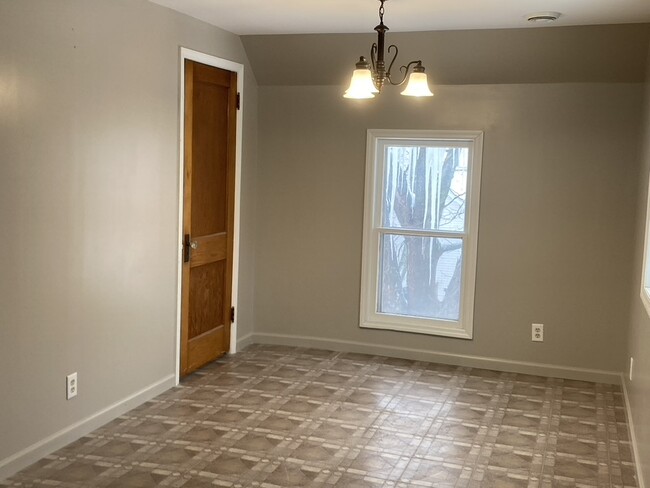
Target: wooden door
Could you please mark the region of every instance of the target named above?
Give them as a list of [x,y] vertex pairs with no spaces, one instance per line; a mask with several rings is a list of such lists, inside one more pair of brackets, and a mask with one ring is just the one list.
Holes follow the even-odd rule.
[[237,74],[185,59],[185,112],[184,181],[182,302],[181,347],[181,376],[185,376],[228,351],[230,339],[234,218],[235,152],[237,97]]

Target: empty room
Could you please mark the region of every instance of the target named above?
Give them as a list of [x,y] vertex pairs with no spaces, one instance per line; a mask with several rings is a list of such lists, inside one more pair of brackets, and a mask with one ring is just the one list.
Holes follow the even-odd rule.
[[294,1],[230,0],[0,0],[0,223],[4,240],[0,270],[0,486],[30,488],[405,487],[650,487],[650,4],[647,0],[457,2],[417,0]]

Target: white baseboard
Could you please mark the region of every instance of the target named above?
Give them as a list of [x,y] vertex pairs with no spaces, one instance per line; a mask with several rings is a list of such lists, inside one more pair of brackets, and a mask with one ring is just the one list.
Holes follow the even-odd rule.
[[253,333],[250,333],[238,339],[236,343],[236,351],[239,352],[243,350],[246,347],[254,343],[253,337]]
[[252,333],[252,343],[270,344],[317,348],[336,351],[362,353],[375,355],[395,357],[462,366],[552,377],[612,384],[620,384],[621,378],[620,372],[562,366],[549,364],[518,361],[496,358],[457,354],[419,349],[397,347],[350,341],[338,340],[309,336],[302,336],[262,333]]
[[639,454],[631,408],[631,406],[628,394],[627,386],[624,374],[621,374],[621,381],[625,402],[626,414],[628,423],[629,435],[635,463],[636,473],[638,488],[645,488],[643,473],[639,462],[641,458]]
[[7,478],[49,454],[82,437],[92,431],[172,387],[176,385],[176,377],[172,374],[113,404],[31,445],[0,461],[0,480]]

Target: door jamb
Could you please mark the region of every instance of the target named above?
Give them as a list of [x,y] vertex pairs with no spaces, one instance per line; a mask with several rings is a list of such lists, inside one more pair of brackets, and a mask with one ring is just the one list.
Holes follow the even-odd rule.
[[[184,145],[185,141],[184,132],[185,82],[184,64],[186,59],[199,62],[204,64],[237,73],[237,90],[242,100],[240,110],[237,110],[236,129],[236,143],[234,215],[233,257],[231,306],[238,308],[238,289],[240,242],[240,213],[242,148],[243,116],[243,86],[244,68],[242,64],[196,51],[181,46],[180,51],[180,91],[179,118],[180,122],[179,167],[179,204],[177,246],[177,296],[175,370],[176,386],[180,380],[181,317],[182,291],[183,243],[184,172]],[[235,353],[237,346],[237,313],[235,319],[230,328],[230,346],[229,353]]]

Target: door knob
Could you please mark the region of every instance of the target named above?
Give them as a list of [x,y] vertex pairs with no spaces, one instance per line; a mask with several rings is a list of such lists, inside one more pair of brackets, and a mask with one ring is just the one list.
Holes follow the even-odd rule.
[[196,241],[191,241],[190,244],[191,249],[196,250],[198,247],[198,242]]

